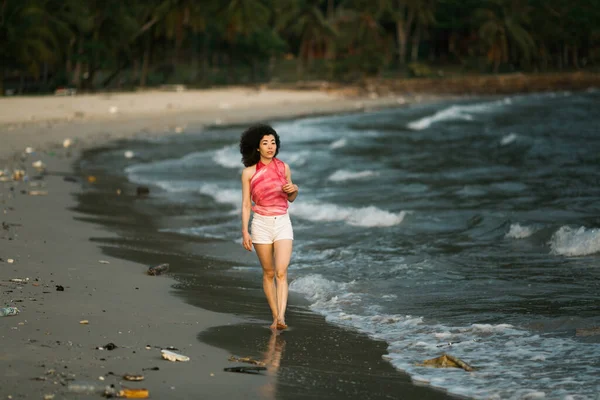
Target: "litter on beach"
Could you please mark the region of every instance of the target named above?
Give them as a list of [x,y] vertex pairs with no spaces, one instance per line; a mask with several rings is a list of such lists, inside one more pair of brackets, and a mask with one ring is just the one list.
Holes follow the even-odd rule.
[[260,366],[264,366],[265,364],[264,362],[250,358],[251,357],[236,357],[232,355],[228,359],[229,361],[236,362],[240,362],[252,364]]
[[416,366],[421,366],[439,368],[461,368],[467,371],[473,371],[473,367],[461,360],[455,357],[445,353],[441,356],[436,358],[426,360]]
[[153,276],[160,275],[168,271],[169,269],[169,265],[168,263],[164,263],[156,266],[152,266],[148,268],[147,274]]
[[169,350],[161,350],[161,352],[162,358],[171,361],[175,362],[176,361],[186,362],[190,360],[190,358],[184,355],[179,354],[171,351]]
[[245,373],[256,374],[260,373],[260,371],[262,371],[266,370],[266,367],[260,366],[240,366],[238,367],[230,367],[224,368],[224,371],[229,372]]

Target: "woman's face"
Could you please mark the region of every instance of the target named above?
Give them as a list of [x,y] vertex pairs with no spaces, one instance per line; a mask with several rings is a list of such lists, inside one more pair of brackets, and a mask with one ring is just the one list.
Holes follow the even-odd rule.
[[265,135],[260,141],[258,150],[260,154],[261,158],[272,159],[277,151],[277,147],[275,137],[272,135]]

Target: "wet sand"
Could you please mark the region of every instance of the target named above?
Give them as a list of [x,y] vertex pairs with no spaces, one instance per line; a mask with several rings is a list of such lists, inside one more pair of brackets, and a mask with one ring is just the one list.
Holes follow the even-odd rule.
[[[384,344],[327,324],[324,319],[290,303],[290,317],[297,321],[295,328],[275,338],[264,325],[265,301],[258,285],[241,297],[231,298],[226,290],[219,290],[218,276],[207,272],[206,290],[200,295],[182,291],[190,274],[184,267],[207,270],[227,262],[207,256],[199,258],[186,256],[186,246],[198,246],[209,254],[215,243],[184,243],[168,235],[154,236],[153,219],[134,213],[128,202],[137,201],[130,187],[116,197],[113,184],[99,175],[96,182],[88,182],[77,161],[84,150],[112,144],[115,139],[141,136],[174,134],[212,124],[247,124],[253,121],[392,106],[409,101],[395,97],[374,99],[351,99],[288,93],[282,98],[280,93],[263,102],[242,104],[235,108],[211,108],[206,105],[223,100],[216,95],[211,103],[208,91],[195,94],[209,99],[195,107],[193,95],[186,101],[192,104],[174,112],[144,106],[143,93],[132,110],[91,116],[97,103],[90,101],[79,118],[66,117],[57,112],[41,113],[44,103],[69,105],[71,98],[0,99],[0,170],[6,170],[0,181],[1,228],[0,235],[0,300],[3,306],[17,306],[21,312],[17,316],[0,317],[0,335],[5,345],[0,358],[1,377],[0,396],[7,398],[77,398],[68,391],[68,383],[85,382],[98,386],[149,388],[151,398],[346,398],[449,398],[441,392],[412,385],[407,376],[395,370],[380,357],[386,352]],[[237,365],[226,359],[232,354],[265,358],[269,364],[268,372],[258,375],[226,373],[222,368]],[[182,270],[166,276],[147,276],[146,269],[167,258]],[[161,359],[160,349],[171,346],[191,359],[187,362],[172,362]],[[143,382],[126,382],[122,377],[125,373],[145,375]],[[26,179],[16,181],[6,175],[17,169],[25,169]],[[36,160],[45,163],[45,172],[37,171],[32,165]],[[117,346],[113,351],[104,349],[110,342]],[[72,140],[69,148],[62,147],[64,139]],[[146,98],[152,103],[159,94]],[[239,99],[239,92],[227,94]]]

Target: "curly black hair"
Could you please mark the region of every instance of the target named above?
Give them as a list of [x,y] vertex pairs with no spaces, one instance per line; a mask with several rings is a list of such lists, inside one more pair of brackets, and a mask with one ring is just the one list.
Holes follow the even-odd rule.
[[280,149],[280,139],[278,134],[271,126],[264,124],[257,124],[251,126],[242,133],[239,146],[242,157],[242,163],[247,167],[257,164],[260,159],[260,154],[258,150],[262,137],[269,135],[273,135],[275,139],[277,147],[275,153],[276,157]]

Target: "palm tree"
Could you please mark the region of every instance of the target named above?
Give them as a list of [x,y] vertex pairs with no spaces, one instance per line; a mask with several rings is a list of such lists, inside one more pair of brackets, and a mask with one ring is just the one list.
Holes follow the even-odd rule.
[[328,41],[338,34],[323,14],[320,7],[321,0],[302,0],[297,3],[297,8],[290,11],[289,15],[291,23],[288,29],[300,38],[298,72],[301,76],[306,66],[311,66],[316,54],[325,54]]
[[380,23],[382,16],[387,10],[387,4],[383,1],[361,0],[346,0],[342,5],[335,20],[335,25],[340,34],[337,43],[344,53],[343,55],[351,61],[349,68],[356,68],[363,74],[377,74],[381,69],[387,54],[387,43],[385,30]]
[[435,23],[435,14],[434,16],[436,0],[419,0],[414,3],[415,11],[416,13],[415,24],[413,32],[411,50],[411,61],[414,62],[418,61],[419,49],[422,35],[427,33],[426,29],[430,26]]
[[527,29],[530,9],[526,3],[526,0],[488,0],[488,7],[477,10],[475,14],[476,19],[479,23],[479,34],[486,49],[488,62],[493,64],[494,73],[498,72],[500,64],[508,62],[510,56],[509,51],[509,45],[511,45],[515,52],[519,52],[522,59],[526,62],[530,61],[535,50],[535,42],[532,36]]
[[23,77],[24,70],[34,76],[39,76],[42,63],[56,61],[60,46],[51,28],[45,23],[47,15],[41,2],[31,0],[13,1],[3,0],[0,6],[0,96],[5,96],[4,79],[7,69],[18,69]]

